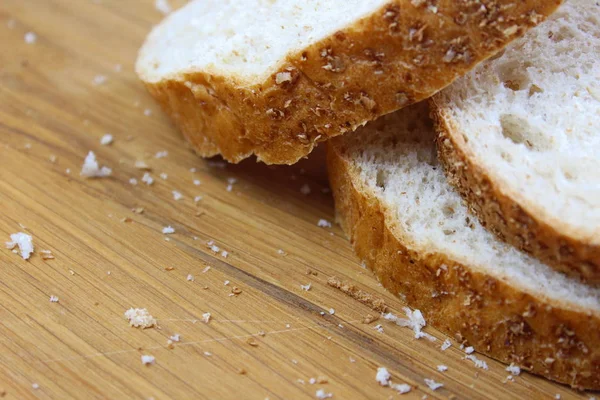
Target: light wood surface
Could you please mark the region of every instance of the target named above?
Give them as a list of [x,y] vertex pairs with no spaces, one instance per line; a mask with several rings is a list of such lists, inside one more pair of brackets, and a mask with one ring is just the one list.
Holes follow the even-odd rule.
[[[362,268],[338,227],[317,227],[319,219],[333,221],[333,211],[320,152],[293,167],[269,167],[249,161],[233,167],[210,163],[193,155],[132,73],[136,52],[149,28],[162,17],[151,0],[1,0],[0,11],[0,241],[8,241],[10,233],[25,231],[33,235],[36,252],[28,262],[4,248],[0,252],[0,392],[6,399],[170,399],[312,399],[321,387],[335,399],[442,398],[482,399],[553,398],[559,393],[563,399],[590,397],[524,373],[505,384],[506,367],[482,356],[490,370],[476,369],[455,343],[446,351],[439,350],[445,336],[428,327],[438,341],[415,340],[412,332],[381,319],[366,325],[360,321],[373,310],[325,283],[333,275],[385,300],[391,311],[402,316],[402,302],[381,288],[370,272]],[[130,327],[122,314],[130,307],[146,307],[158,321],[159,328],[141,330]],[[84,179],[78,175],[85,156],[92,149],[101,164],[113,168],[112,178]],[[403,396],[375,382],[377,367],[388,367],[394,383],[408,383],[414,388]],[[151,187],[140,181],[144,171],[134,168],[136,159],[149,163],[155,182]],[[428,377],[445,385],[433,392],[423,382]],[[116,138],[111,146],[101,146],[99,140],[107,132]],[[209,250],[208,240],[229,253],[226,258]],[[182,341],[169,350],[166,340],[177,332]],[[154,355],[155,365],[142,366],[141,354]],[[309,379],[326,375],[328,383],[309,385]],[[38,35],[35,44],[24,43],[27,31]],[[40,250],[51,250],[56,259],[42,260]],[[175,234],[162,235],[163,226],[174,226]],[[96,75],[106,76],[106,83],[94,85]],[[184,194],[183,200],[174,201],[173,189]],[[168,150],[168,157],[155,159],[156,152]],[[201,321],[205,311],[213,316],[208,324]],[[231,296],[232,286],[242,289],[239,295]],[[449,366],[446,372],[437,372],[437,365]],[[310,187],[310,194],[301,194],[303,185]],[[59,303],[49,302],[50,295],[59,297]],[[237,179],[228,192],[229,178]],[[141,215],[131,210],[143,206]],[[384,333],[373,328],[381,323]],[[307,292],[300,286],[312,284]],[[130,177],[140,182],[131,186]]]

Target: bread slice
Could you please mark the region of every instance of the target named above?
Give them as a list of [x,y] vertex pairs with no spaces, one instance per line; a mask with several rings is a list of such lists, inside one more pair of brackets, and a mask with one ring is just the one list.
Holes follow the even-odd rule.
[[221,155],[230,162],[238,162],[254,154],[265,163],[291,164],[311,152],[318,142],[354,129],[370,120],[430,96],[522,34],[554,11],[562,0],[326,0],[195,0],[169,16],[150,33],[138,56],[136,71],[151,92],[201,156]]
[[589,282],[600,285],[600,3],[594,0],[569,0],[549,20],[514,43],[500,56],[485,63],[435,97],[439,131],[439,150],[451,182],[456,186],[485,226],[509,243],[528,252],[560,271],[582,278]]
[[600,289],[569,278],[497,239],[469,214],[459,194],[448,184],[436,157],[435,137],[426,104],[421,103],[381,118],[355,133],[332,139],[328,145],[328,166],[338,220],[351,240],[358,256],[372,269],[386,288],[405,299],[408,305],[421,310],[428,323],[473,346],[479,351],[504,362],[513,362],[539,375],[580,388],[600,390]]

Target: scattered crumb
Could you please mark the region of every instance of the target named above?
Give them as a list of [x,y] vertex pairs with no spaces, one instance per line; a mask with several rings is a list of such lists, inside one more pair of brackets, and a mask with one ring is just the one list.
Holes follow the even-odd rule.
[[245,342],[251,346],[256,347],[258,346],[258,342],[256,342],[256,340],[252,337],[248,338]]
[[225,280],[224,283],[225,287],[226,286],[230,284],[230,281],[229,280]]
[[231,290],[231,291],[234,295],[238,295],[242,293],[242,291],[239,287],[235,286],[233,286]]
[[94,77],[92,83],[97,86],[100,85],[104,84],[107,80],[107,77],[99,74]]
[[133,212],[137,214],[142,214],[144,212],[144,208],[142,207],[139,207],[132,209]]
[[203,199],[203,196],[199,195],[194,197],[194,202],[197,203]]
[[391,376],[387,369],[383,367],[379,367],[377,370],[376,376],[375,378],[378,383],[382,386],[388,386],[390,382]]
[[286,255],[286,252],[282,249],[278,249],[277,252],[279,255]]
[[106,134],[101,137],[100,142],[101,145],[108,145],[112,144],[114,139],[112,134]]
[[561,399],[561,395],[560,394],[556,394],[555,397],[556,400],[560,400]]
[[308,285],[300,285],[301,289],[301,290],[305,291],[309,291],[311,288],[311,283],[306,284]]
[[350,363],[355,363],[356,361],[354,358],[350,357],[349,358]]
[[246,375],[247,373],[247,371],[243,368],[238,368],[236,372],[241,375]]
[[512,376],[513,375],[516,376],[520,375],[521,371],[520,367],[516,365],[513,363],[510,364],[510,365],[506,367],[506,371],[510,372]]
[[40,253],[43,260],[55,259],[56,258],[54,256],[50,250],[41,250]]
[[305,195],[306,196],[310,194],[311,193],[311,189],[309,185],[308,184],[304,184],[300,189],[301,194]]
[[474,348],[471,346],[467,347],[464,350],[466,354],[470,354],[474,352]]
[[209,357],[212,356],[212,353],[208,352],[209,351],[204,351],[203,355],[204,353],[204,355]]
[[332,393],[327,393],[322,389],[318,389],[315,394],[316,398],[321,400],[334,397]]
[[174,200],[177,201],[182,200],[184,196],[179,192],[174,190],[172,192]]
[[175,270],[175,268],[171,266],[168,266],[164,268],[166,271],[171,271]]
[[142,355],[141,357],[141,361],[143,365],[150,365],[154,364],[155,360],[155,357],[150,355]]
[[112,170],[104,165],[100,168],[95,155],[93,151],[89,151],[89,152],[84,161],[80,175],[87,178],[99,178],[111,176]]
[[141,160],[137,160],[134,162],[134,166],[136,169],[147,170],[151,170],[151,168],[145,161]]
[[196,179],[194,181],[193,179],[193,183],[196,187],[197,186],[201,185],[201,181]]
[[231,177],[227,179],[228,183],[228,187],[227,185],[226,190],[229,192],[231,192],[233,188],[233,186],[237,181],[237,179],[232,177]]
[[379,324],[375,326],[374,329],[378,331],[378,332],[382,334],[384,333],[384,329],[381,324]]
[[174,349],[175,346],[173,341],[170,339],[168,339],[167,342],[167,348],[172,349]]
[[25,43],[30,44],[32,44],[36,43],[37,39],[37,35],[33,32],[27,32],[24,36]]
[[194,276],[192,274],[188,274],[186,279],[188,280],[186,281],[194,281]]
[[202,273],[204,273],[208,272],[211,268],[210,266],[206,266],[203,270]]
[[410,392],[412,388],[410,385],[406,384],[398,384],[390,383],[390,387],[398,392],[400,393],[398,394],[404,394]]
[[144,329],[156,326],[156,320],[149,313],[147,309],[143,308],[131,308],[125,312],[124,315],[127,320],[129,320],[130,326]]
[[466,356],[465,359],[472,361],[477,368],[482,368],[480,369],[488,370],[488,366],[486,362],[483,360],[479,359],[474,355],[470,354]]
[[426,326],[426,322],[420,310],[414,310],[414,311],[407,307],[403,307],[403,310],[408,318],[409,319],[400,318],[395,315],[391,313],[384,314],[384,319],[394,322],[399,326],[408,327],[414,331],[416,339],[425,338],[431,341],[435,341],[436,338],[420,330]]
[[52,154],[51,154],[48,159],[51,163],[56,163],[58,159],[56,155]]
[[161,179],[166,180],[168,179],[168,174],[163,172],[164,173],[160,173],[159,176]]
[[130,178],[129,181],[130,184],[135,186],[136,185],[138,184],[138,180],[135,178]]
[[430,389],[434,391],[444,386],[442,383],[439,383],[433,380],[434,379],[429,379],[425,378],[424,380],[426,384]]
[[329,314],[334,315],[335,314],[335,310],[332,308],[329,309]]
[[70,174],[71,172],[70,168],[66,168],[65,172],[67,173],[65,174]]
[[162,228],[162,233],[165,234],[171,234],[175,232],[175,229],[173,227],[169,226]]
[[439,365],[438,364],[437,369],[440,372],[444,372],[448,370],[448,367],[445,365]]
[[53,303],[57,303],[59,302],[59,298],[57,296],[51,295],[49,299],[49,301]]
[[180,334],[174,334],[169,337],[169,341],[170,340],[174,342],[180,342],[181,338]]
[[164,151],[160,151],[155,154],[155,158],[157,159],[164,158],[168,156],[168,151],[166,150],[162,150]]
[[229,254],[228,251],[223,250],[221,253],[221,255],[223,258],[227,258]]
[[38,383],[33,383],[32,385],[32,389],[36,390],[40,388],[38,387],[40,387]]
[[312,275],[317,276],[318,274],[319,273],[309,268],[307,268],[305,273],[307,274],[305,275]]
[[34,247],[32,241],[32,236],[22,232],[18,232],[10,235],[11,241],[5,243],[6,248],[13,250],[17,245],[21,253],[21,257],[26,260],[29,259],[34,250]]
[[172,9],[168,1],[169,0],[155,0],[155,8],[160,12],[165,15],[171,13]]
[[452,345],[451,341],[449,339],[445,339],[442,345],[441,346],[441,350],[444,351],[451,347]]
[[209,323],[211,319],[211,314],[207,312],[202,315],[202,321],[205,323]]
[[318,223],[317,224],[318,227],[330,228],[333,225],[330,222],[324,219],[319,219]]
[[354,285],[343,282],[337,277],[331,277],[327,280],[327,284],[332,287],[336,288],[342,291],[343,293],[368,306],[373,310],[379,312],[387,312],[387,307],[383,299],[374,296],[355,287]]

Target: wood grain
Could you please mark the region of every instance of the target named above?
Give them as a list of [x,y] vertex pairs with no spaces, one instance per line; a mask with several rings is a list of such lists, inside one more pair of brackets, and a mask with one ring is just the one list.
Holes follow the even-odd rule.
[[[0,240],[7,241],[11,233],[25,231],[33,235],[37,252],[26,262],[9,250],[0,250],[0,390],[6,399],[171,399],[265,399],[312,399],[321,387],[339,399],[402,397],[374,381],[377,367],[388,367],[396,383],[409,383],[415,388],[402,398],[512,399],[517,398],[588,398],[581,394],[524,373],[507,384],[505,366],[488,359],[489,371],[477,370],[455,343],[444,353],[439,348],[445,337],[434,329],[426,328],[438,341],[415,340],[411,331],[383,321],[360,323],[372,310],[325,283],[333,275],[384,299],[394,313],[402,314],[402,302],[382,289],[370,273],[362,268],[338,227],[318,228],[319,219],[334,220],[320,152],[293,167],[267,167],[249,160],[237,166],[225,166],[196,157],[145,92],[132,70],[137,50],[149,28],[162,17],[151,1],[101,0],[4,0],[0,5],[0,149]],[[130,307],[146,307],[158,320],[159,328],[141,330],[129,327],[122,314]],[[93,149],[101,164],[114,168],[112,178],[84,179],[78,175],[84,158]],[[146,160],[156,183],[131,185],[130,178],[141,179],[144,172],[134,167],[135,160]],[[444,387],[432,392],[424,383],[424,377],[444,383]],[[208,240],[230,253],[226,258],[209,250]],[[111,146],[100,146],[99,139],[108,132],[116,138]],[[166,339],[179,332],[183,340],[170,350]],[[155,365],[142,366],[141,354],[156,356]],[[38,252],[43,249],[52,250],[55,260],[43,260]],[[25,44],[25,32],[36,32],[37,43]],[[309,384],[310,377],[327,376],[327,384]],[[163,235],[160,230],[168,224],[177,230],[171,235]],[[108,77],[102,85],[92,84],[96,75]],[[181,201],[173,200],[173,189],[185,195]],[[232,285],[240,288],[243,293],[230,297]],[[308,184],[312,193],[303,196],[299,189]],[[167,158],[154,158],[156,152],[168,150]],[[208,324],[201,321],[205,311],[213,316]],[[436,365],[448,365],[448,372],[437,372]],[[59,303],[49,302],[51,294],[59,297]],[[193,199],[200,194],[204,198],[195,205]],[[229,178],[237,179],[228,192]],[[380,322],[385,333],[373,329]],[[143,206],[142,215],[131,210]],[[300,288],[311,282],[309,292]],[[259,345],[247,344],[250,337]]]

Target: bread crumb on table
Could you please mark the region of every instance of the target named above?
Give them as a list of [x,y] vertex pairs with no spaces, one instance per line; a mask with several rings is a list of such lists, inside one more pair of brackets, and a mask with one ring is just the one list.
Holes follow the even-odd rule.
[[377,370],[375,380],[382,386],[388,386],[391,378],[391,376],[388,370],[384,367],[379,367]]
[[178,201],[184,198],[184,196],[179,192],[173,189],[172,194],[175,201]]
[[336,288],[340,290],[345,294],[353,298],[361,303],[366,305],[375,311],[383,313],[387,311],[387,307],[383,299],[372,295],[364,291],[357,288],[353,285],[342,281],[336,277],[331,277],[327,280],[327,284],[332,287]]
[[432,379],[425,378],[424,381],[429,388],[434,391],[444,386],[442,383],[439,383]]
[[36,43],[37,39],[37,35],[33,32],[27,32],[24,36],[24,40],[26,44],[32,44]]
[[149,328],[156,326],[156,319],[149,313],[147,309],[143,308],[131,308],[124,313],[125,318],[128,320],[131,327],[140,328],[144,329]]
[[101,178],[110,176],[113,170],[105,166],[100,167],[98,163],[95,155],[93,151],[89,151],[89,152],[84,161],[80,174],[82,177],[89,178]]
[[331,398],[334,396],[332,395],[334,394],[325,392],[323,389],[318,389],[315,394],[316,398],[321,400]]
[[100,140],[100,144],[105,146],[113,143],[114,139],[113,135],[109,134],[106,134],[102,136]]
[[449,339],[445,339],[442,345],[441,346],[441,350],[444,351],[451,347],[452,345],[451,341]]
[[317,221],[317,226],[320,227],[328,228],[332,227],[332,223],[324,219],[319,219],[318,223]]
[[440,372],[444,372],[448,370],[448,367],[445,365],[439,365],[438,364],[437,369]]
[[505,370],[511,373],[511,375],[517,376],[520,375],[521,371],[520,367],[516,365],[513,363],[512,363],[508,366],[507,366]]
[[154,364],[155,361],[155,357],[151,355],[142,355],[141,357],[141,361],[143,365],[150,365]]
[[175,230],[174,228],[170,226],[167,226],[162,228],[162,233],[165,234],[172,234],[176,231]]
[[49,299],[49,301],[53,303],[57,303],[59,302],[59,298],[57,296],[51,295]]
[[10,241],[5,243],[5,247],[10,250],[14,249],[16,247],[20,249],[21,256],[24,260],[28,260],[33,252],[34,252],[34,248],[32,240],[32,236],[22,232],[18,232],[10,235]]
[[[158,151],[155,155],[154,157],[157,159],[159,159],[167,157],[169,153],[168,152],[167,150],[162,150],[164,151]],[[145,110],[148,111],[150,110]]]
[[205,323],[209,323],[211,319],[211,313],[207,312],[202,314],[202,321]]

